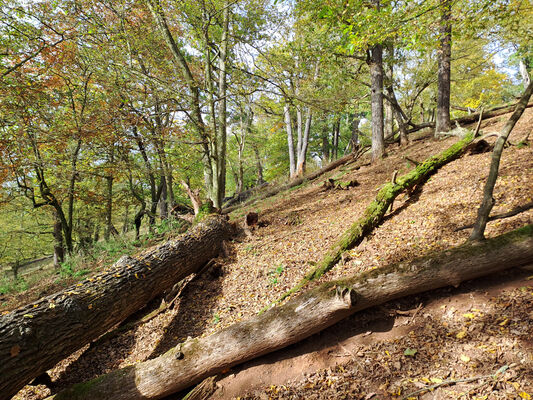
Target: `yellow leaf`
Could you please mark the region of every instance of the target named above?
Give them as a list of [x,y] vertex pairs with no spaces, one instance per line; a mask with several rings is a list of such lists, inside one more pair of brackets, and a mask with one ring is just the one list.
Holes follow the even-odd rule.
[[474,319],[475,317],[476,316],[472,313],[467,313],[463,314],[464,317],[468,319]]
[[523,392],[519,392],[518,395],[523,399],[529,400],[531,399],[531,395],[528,394],[528,393],[521,391]]
[[506,318],[505,320],[500,323],[499,322],[499,326],[504,326],[508,324],[509,320]]
[[439,378],[431,378],[431,380],[430,378],[431,382],[439,384],[443,382],[443,380]]
[[467,331],[462,330],[464,331],[461,331],[456,334],[456,338],[460,339],[465,338],[467,333],[465,332]]
[[24,314],[23,317],[29,318],[33,318],[33,315],[29,314]]
[[50,309],[52,309],[56,307],[55,303],[50,303],[49,306]]
[[431,383],[430,379],[424,377],[420,379],[422,380],[422,381],[427,383]]
[[470,361],[472,359],[469,356],[465,355],[461,355],[460,358],[462,361],[466,363]]
[[34,304],[33,307],[33,308],[37,308],[38,306],[38,304]]

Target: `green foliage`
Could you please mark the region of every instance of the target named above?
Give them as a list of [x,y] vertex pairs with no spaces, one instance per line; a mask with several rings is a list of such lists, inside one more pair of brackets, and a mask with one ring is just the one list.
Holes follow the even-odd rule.
[[6,294],[23,292],[27,290],[29,286],[25,279],[21,277],[14,279],[11,277],[3,276],[5,277],[0,278],[0,294]]

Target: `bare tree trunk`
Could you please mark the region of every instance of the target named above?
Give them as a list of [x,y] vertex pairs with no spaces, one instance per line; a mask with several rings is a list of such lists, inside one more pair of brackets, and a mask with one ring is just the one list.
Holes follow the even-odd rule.
[[322,165],[324,166],[330,161],[329,142],[329,129],[326,123],[322,135]]
[[490,212],[495,203],[493,196],[493,191],[498,175],[500,161],[504,145],[510,133],[523,113],[528,103],[533,91],[533,82],[530,82],[519,102],[514,112],[502,129],[494,147],[489,173],[484,189],[483,198],[482,202],[478,210],[477,218],[471,235],[469,240],[483,240],[485,228],[489,217]]
[[234,228],[222,217],[213,217],[198,225],[182,236],[150,249],[135,257],[124,256],[109,270],[58,293],[16,310],[0,317],[0,352],[2,359],[0,366],[0,399],[7,399],[31,380],[91,341],[94,340],[179,281],[202,267],[212,258],[218,255],[222,241],[230,238]]
[[530,264],[533,257],[533,226],[529,226],[492,239],[481,245],[468,244],[415,260],[407,264],[392,265],[366,272],[341,281],[328,282],[290,301],[286,304],[230,326],[208,337],[192,339],[180,344],[159,357],[124,368],[74,386],[52,397],[56,400],[86,400],[112,399],[116,400],[159,399],[195,384],[208,377],[239,364],[298,342],[318,332],[359,311],[399,298],[451,285],[457,286],[464,281],[495,273],[510,268]]
[[446,132],[451,129],[450,114],[450,93],[451,71],[451,52],[452,36],[451,13],[451,0],[440,0],[441,11],[440,32],[440,40],[441,46],[438,52],[438,82],[437,105],[437,113],[435,135],[441,132]]
[[339,140],[340,136],[340,116],[337,116],[334,120],[333,124],[332,135],[332,143],[330,156],[332,160],[336,160],[338,157]]
[[287,135],[288,149],[289,155],[289,159],[290,177],[295,176],[296,169],[295,158],[294,143],[292,125],[292,119],[290,113],[290,107],[288,102],[286,102],[284,108],[284,116]]
[[61,221],[56,210],[54,208],[53,213],[54,224],[53,227],[54,247],[54,251],[53,260],[54,268],[58,269],[63,261],[64,263],[64,247],[63,234],[62,230]]
[[383,157],[385,153],[383,115],[383,73],[382,50],[382,46],[378,44],[373,47],[370,51],[371,55],[369,59],[370,64],[371,86],[371,101],[372,117],[371,121],[372,131],[372,161],[375,162]]
[[260,185],[264,183],[265,181],[263,175],[263,168],[259,151],[258,146],[254,143],[253,148],[254,152],[256,161],[257,177],[256,181],[256,185]]

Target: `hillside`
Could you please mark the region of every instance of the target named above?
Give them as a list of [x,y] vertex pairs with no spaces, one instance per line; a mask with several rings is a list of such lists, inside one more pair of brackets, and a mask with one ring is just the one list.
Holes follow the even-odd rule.
[[[460,388],[444,386],[435,390],[433,398],[457,398],[462,391],[467,398],[492,394],[492,398],[527,397],[533,394],[533,298],[533,287],[527,273],[512,271],[502,277],[495,277],[389,304],[353,318],[365,321],[365,330],[351,327],[351,318],[299,344],[229,372],[220,382],[220,388],[212,398],[373,398],[402,397],[428,384],[438,384],[447,379],[456,380],[493,375],[503,366],[508,368],[489,382],[475,380]],[[210,334],[258,312],[295,284],[364,209],[396,169],[401,175],[413,167],[404,157],[420,161],[448,147],[456,138],[437,141],[421,135],[406,148],[389,147],[387,159],[371,166],[365,158],[345,165],[315,180],[233,212],[229,217],[240,221],[248,211],[259,212],[260,225],[249,238],[244,235],[228,245],[229,257],[216,259],[217,266],[186,284],[175,307],[126,333],[84,348],[55,367],[50,374],[58,389],[160,354],[185,338]],[[344,261],[314,284],[416,257],[431,251],[458,245],[467,239],[470,230],[454,231],[474,221],[490,159],[490,153],[465,156],[447,165],[409,198],[402,196],[395,202],[394,210],[372,236],[346,255]],[[513,146],[505,150],[495,193],[496,204],[492,214],[506,212],[533,200],[533,148]],[[486,236],[493,236],[533,222],[533,209],[515,216],[489,223]],[[533,111],[527,109],[511,135],[510,142],[517,142],[533,129]],[[358,181],[359,186],[346,190],[326,190],[322,183],[329,177]],[[27,386],[15,399],[42,399],[50,392],[43,386]],[[485,133],[500,128],[507,115],[484,121],[482,129]],[[406,349],[417,350],[410,356]]]

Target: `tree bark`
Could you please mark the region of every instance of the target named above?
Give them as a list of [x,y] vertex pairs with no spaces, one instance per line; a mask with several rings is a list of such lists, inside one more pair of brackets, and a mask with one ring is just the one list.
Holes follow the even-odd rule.
[[462,281],[476,278],[510,268],[530,264],[533,257],[533,226],[529,226],[489,240],[482,244],[467,244],[418,259],[407,264],[392,265],[357,275],[346,280],[326,283],[280,306],[229,327],[208,337],[193,339],[180,344],[159,357],[118,370],[72,387],[52,397],[56,400],[139,399],[159,399],[188,387],[208,377],[246,361],[285,347],[312,335],[359,311],[396,299],[450,285],[458,286]]
[[504,145],[510,133],[523,113],[533,92],[533,83],[530,82],[519,102],[514,112],[502,129],[494,147],[488,178],[485,184],[482,202],[478,210],[477,218],[471,235],[469,240],[483,240],[485,228],[489,217],[490,212],[495,203],[493,196],[493,191],[498,175],[500,161]]
[[292,125],[292,121],[290,113],[290,106],[288,102],[286,102],[284,108],[284,117],[286,130],[287,134],[287,138],[289,157],[289,174],[291,178],[295,175],[296,168],[295,159],[294,143]]
[[369,60],[370,64],[371,86],[371,103],[372,117],[371,121],[372,131],[372,162],[379,160],[385,155],[384,130],[383,119],[383,67],[382,54],[383,52],[381,44],[377,44],[370,51],[371,55]]
[[441,11],[440,32],[440,40],[441,46],[438,52],[438,81],[437,104],[437,115],[435,133],[446,132],[451,129],[450,114],[450,93],[451,71],[451,41],[452,37],[451,14],[451,0],[440,0]]
[[32,379],[54,366],[58,362],[101,335],[182,279],[200,268],[212,258],[218,255],[222,241],[230,238],[234,228],[221,216],[208,219],[205,223],[199,224],[182,236],[150,249],[134,257],[123,257],[108,271],[87,279],[82,282],[63,291],[13,311],[0,317],[0,356],[2,360],[0,367],[0,399],[8,399]]

